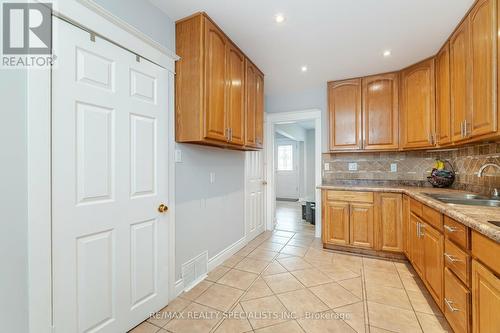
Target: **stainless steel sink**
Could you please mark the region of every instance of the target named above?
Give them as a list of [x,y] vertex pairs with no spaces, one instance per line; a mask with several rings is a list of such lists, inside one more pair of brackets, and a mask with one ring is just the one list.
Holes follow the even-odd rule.
[[447,193],[443,194],[437,193],[425,193],[423,194],[439,201],[449,204],[470,205],[475,206],[479,206],[500,207],[500,200],[488,198],[488,197],[475,194],[463,193]]

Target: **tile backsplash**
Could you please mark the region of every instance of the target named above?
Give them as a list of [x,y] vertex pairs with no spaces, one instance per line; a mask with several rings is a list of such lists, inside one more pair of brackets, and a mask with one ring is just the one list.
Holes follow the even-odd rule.
[[[479,168],[486,163],[495,163],[500,166],[500,142],[495,143],[485,143],[444,150],[428,151],[360,153],[323,153],[323,183],[354,181],[373,181],[415,183],[431,185],[426,182],[436,159],[446,160],[450,162],[456,173],[456,179],[452,188],[461,189],[485,194],[489,194],[493,188],[500,188],[500,170],[491,167],[486,169],[481,179],[477,175]],[[356,163],[358,170],[352,170]],[[393,171],[395,165],[397,170]]]

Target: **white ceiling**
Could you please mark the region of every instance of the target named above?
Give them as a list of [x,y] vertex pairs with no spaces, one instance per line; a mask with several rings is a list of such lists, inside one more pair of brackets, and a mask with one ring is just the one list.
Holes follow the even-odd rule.
[[[266,74],[266,94],[287,93],[324,86],[327,80],[347,78],[397,70],[434,54],[450,34],[471,5],[474,0],[267,0],[149,0],[175,21],[198,11],[205,11],[225,32]],[[275,23],[274,18],[277,13],[284,13],[286,20],[281,24]],[[382,54],[385,49],[392,49],[392,57],[384,58]],[[300,69],[304,65],[308,65],[308,72],[302,73]]]

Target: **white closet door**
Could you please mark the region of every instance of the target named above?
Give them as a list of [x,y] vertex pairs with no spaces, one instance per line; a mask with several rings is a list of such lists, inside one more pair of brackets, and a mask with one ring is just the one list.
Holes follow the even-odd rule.
[[265,192],[264,185],[265,181],[264,174],[264,165],[263,161],[264,153],[261,151],[253,151],[245,153],[245,167],[246,189],[245,197],[246,203],[245,205],[246,237],[248,241],[254,238],[265,230],[264,212],[265,202]]
[[53,222],[52,226],[53,250],[54,323],[56,332],[125,332],[168,303],[168,255],[168,219],[168,212],[162,214],[157,210],[160,204],[168,205],[168,140],[168,71],[143,59],[137,62],[135,55],[99,37],[92,41],[89,33],[58,19],[54,19],[54,48],[57,59],[52,72],[52,96]]

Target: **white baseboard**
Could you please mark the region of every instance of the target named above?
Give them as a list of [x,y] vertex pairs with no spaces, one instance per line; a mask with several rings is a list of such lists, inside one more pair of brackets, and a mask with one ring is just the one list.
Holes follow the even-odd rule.
[[221,264],[226,260],[245,246],[248,242],[245,237],[243,237],[237,241],[208,260],[208,272],[209,272]]
[[174,291],[174,297],[171,298],[173,299],[180,295],[184,290],[184,283],[182,279],[182,278],[175,282]]

